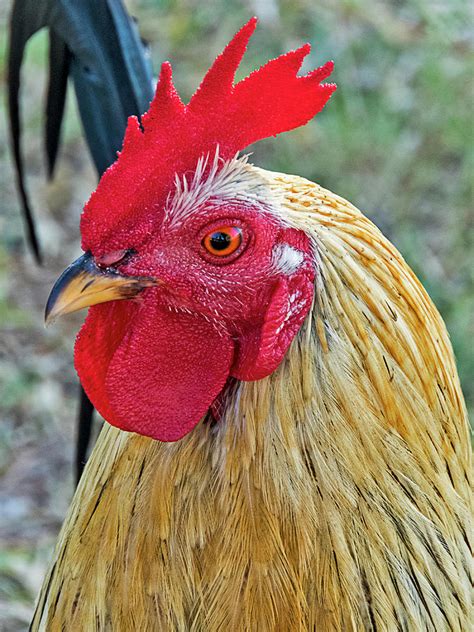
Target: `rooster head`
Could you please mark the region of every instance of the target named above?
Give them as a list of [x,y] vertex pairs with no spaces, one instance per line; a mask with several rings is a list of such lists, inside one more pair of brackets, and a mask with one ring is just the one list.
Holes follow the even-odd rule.
[[307,234],[288,225],[276,192],[270,190],[262,173],[236,154],[252,142],[304,125],[322,108],[336,87],[332,84],[320,84],[333,70],[330,62],[304,76],[296,76],[310,45],[273,60],[235,85],[234,76],[257,22],[253,18],[239,31],[211,67],[188,105],[182,103],[173,85],[170,64],[164,63],[151,107],[141,119],[130,117],[121,153],[104,175],[85,207],[81,220],[83,255],[64,272],[52,290],[46,309],[46,319],[91,305],[75,346],[75,365],[84,388],[96,408],[110,424],[163,441],[178,441],[198,423],[231,377],[241,380],[258,380],[272,373],[279,365],[311,306],[316,272],[312,247]]

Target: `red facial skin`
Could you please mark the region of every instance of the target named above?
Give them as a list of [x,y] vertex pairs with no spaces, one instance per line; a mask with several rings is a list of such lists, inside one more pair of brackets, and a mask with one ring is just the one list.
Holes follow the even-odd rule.
[[[278,367],[311,306],[315,271],[310,244],[305,234],[283,226],[277,217],[261,208],[215,202],[191,212],[173,227],[162,211],[176,188],[175,178],[192,177],[199,160],[219,155],[219,168],[252,142],[304,125],[321,110],[337,86],[321,83],[332,73],[332,61],[304,75],[298,75],[302,63],[311,48],[307,45],[278,57],[236,84],[234,75],[257,23],[253,17],[236,35],[216,59],[187,106],[181,100],[173,84],[170,63],[163,64],[154,99],[140,121],[131,116],[118,160],[107,170],[85,207],[81,220],[83,250],[91,252],[99,266],[113,264],[122,274],[154,276],[163,284],[147,290],[134,302],[122,301],[92,307],[76,342],[75,362],[82,384],[95,406],[111,424],[164,441],[178,440],[195,426],[222,390],[228,378],[255,380],[267,376]],[[207,232],[227,224],[242,229],[242,245],[226,259],[209,254],[201,244]],[[276,263],[284,243],[302,253],[279,268]],[[120,260],[121,253],[132,249],[133,256]]]
[[[149,234],[148,241],[143,241],[142,228],[138,227],[135,242],[133,230],[128,233],[126,242],[118,243],[115,237],[108,250],[134,249],[136,253],[115,268],[123,274],[155,277],[163,283],[157,287],[146,289],[136,301],[117,301],[92,307],[76,341],[75,364],[83,386],[99,412],[113,425],[164,441],[177,441],[196,425],[222,390],[229,376],[244,380],[261,379],[276,369],[309,310],[313,297],[314,269],[309,242],[304,233],[284,227],[276,217],[260,209],[233,204],[224,207],[214,204],[193,213],[174,227],[164,223]],[[207,232],[222,225],[237,226],[242,230],[242,245],[227,258],[209,254],[201,242]],[[275,264],[275,247],[286,243],[304,255],[302,263],[290,274],[283,273]]]

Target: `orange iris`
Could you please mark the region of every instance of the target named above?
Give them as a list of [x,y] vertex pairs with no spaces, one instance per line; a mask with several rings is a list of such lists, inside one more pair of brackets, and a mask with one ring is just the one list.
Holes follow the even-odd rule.
[[203,245],[208,252],[219,257],[227,256],[233,253],[238,249],[242,242],[242,231],[239,227],[233,226],[220,226],[206,234],[202,242]]

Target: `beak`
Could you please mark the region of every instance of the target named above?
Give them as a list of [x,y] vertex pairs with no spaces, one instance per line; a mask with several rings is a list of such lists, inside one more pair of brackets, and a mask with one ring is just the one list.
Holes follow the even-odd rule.
[[58,317],[65,314],[74,312],[83,308],[105,302],[133,298],[146,288],[158,285],[159,281],[150,277],[136,277],[123,275],[109,268],[99,268],[90,253],[85,253],[70,265],[57,280],[49,296],[45,310],[45,325],[49,324]]

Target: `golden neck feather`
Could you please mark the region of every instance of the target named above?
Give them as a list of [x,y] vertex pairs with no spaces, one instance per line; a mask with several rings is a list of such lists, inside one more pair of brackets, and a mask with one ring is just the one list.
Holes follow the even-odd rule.
[[302,179],[258,170],[269,186],[284,190],[283,206],[290,223],[308,232],[313,240],[319,261],[314,308],[276,373],[259,382],[238,384],[229,392],[222,420],[217,424],[203,423],[176,444],[164,444],[108,427],[103,432],[85,472],[60,538],[51,578],[45,582],[33,629],[67,623],[70,629],[251,630],[363,630],[379,625],[380,629],[461,630],[469,612],[468,516],[470,460],[464,407],[447,334],[438,313],[401,256],[366,218],[347,202]]

